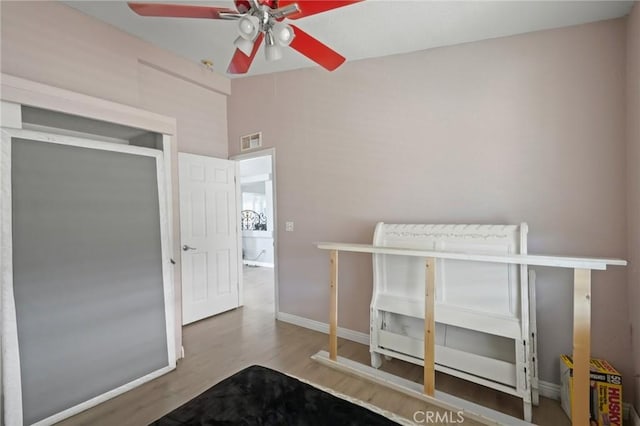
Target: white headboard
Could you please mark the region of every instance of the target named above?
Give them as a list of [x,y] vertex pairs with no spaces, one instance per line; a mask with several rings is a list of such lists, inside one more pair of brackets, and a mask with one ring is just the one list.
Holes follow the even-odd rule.
[[[465,327],[469,319],[460,318],[460,313],[450,311],[470,311],[504,319],[515,319],[520,317],[520,266],[504,264],[439,259],[436,265],[436,322]],[[376,225],[373,244],[378,246],[408,248],[419,248],[443,251],[505,254],[526,253],[527,225],[482,225],[386,224],[381,222]],[[424,263],[421,258],[404,256],[376,255],[374,259],[374,294],[384,294],[423,301],[423,286],[415,286],[425,281]]]

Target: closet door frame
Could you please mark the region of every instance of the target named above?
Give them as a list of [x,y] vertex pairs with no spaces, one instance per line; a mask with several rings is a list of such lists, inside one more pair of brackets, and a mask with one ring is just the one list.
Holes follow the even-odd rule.
[[[184,357],[184,349],[182,345],[182,332],[180,258],[179,244],[180,240],[179,205],[173,201],[179,199],[178,191],[177,144],[177,119],[146,110],[49,85],[0,72],[0,126],[12,128],[22,128],[21,106],[29,106],[83,117],[140,129],[161,134],[165,163],[168,217],[171,228],[169,236],[169,245],[175,264],[170,265],[174,285],[175,305],[174,311],[176,315],[174,350],[178,359]],[[0,396],[0,414],[2,411],[2,400]]]
[[96,141],[88,139],[3,127],[1,131],[0,153],[0,192],[1,234],[0,241],[2,245],[0,256],[1,273],[0,292],[0,306],[2,310],[1,371],[4,423],[8,425],[23,425],[21,374],[15,304],[13,289],[12,212],[11,173],[11,138],[19,138],[64,145],[98,150],[124,153],[155,158],[158,190],[163,287],[165,311],[165,319],[168,365],[130,382],[37,422],[36,426],[52,424],[78,413],[154,379],[174,369],[176,365],[175,338],[175,299],[171,265],[171,256],[169,240],[171,226],[167,209],[167,194],[164,156],[162,151],[154,149]]

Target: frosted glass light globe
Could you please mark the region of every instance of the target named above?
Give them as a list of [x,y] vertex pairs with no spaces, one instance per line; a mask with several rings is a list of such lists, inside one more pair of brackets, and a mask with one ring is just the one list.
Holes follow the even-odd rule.
[[289,45],[295,36],[293,29],[289,25],[279,22],[273,26],[273,30],[274,36],[279,45],[285,46]]
[[241,19],[239,23],[240,31],[244,34],[249,35],[253,32],[254,26],[252,22],[248,19]]
[[238,22],[238,32],[240,36],[248,40],[254,40],[258,33],[259,27],[259,20],[257,17],[250,15],[241,18]]

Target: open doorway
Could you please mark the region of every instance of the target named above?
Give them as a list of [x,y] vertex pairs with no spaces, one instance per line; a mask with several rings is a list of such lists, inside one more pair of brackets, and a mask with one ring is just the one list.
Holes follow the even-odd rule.
[[250,309],[268,310],[273,313],[277,312],[277,295],[276,272],[277,260],[276,241],[277,235],[276,231],[275,174],[275,155],[274,148],[231,157],[239,162],[240,198],[240,220],[242,235],[243,287],[242,304]]

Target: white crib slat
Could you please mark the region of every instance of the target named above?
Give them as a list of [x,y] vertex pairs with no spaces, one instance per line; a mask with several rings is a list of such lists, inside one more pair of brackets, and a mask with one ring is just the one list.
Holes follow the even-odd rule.
[[[482,377],[490,377],[490,380],[484,380],[481,384],[494,388],[499,383],[510,387],[510,394],[517,395],[516,386],[516,377],[515,364],[478,355],[435,344],[434,357],[436,363],[435,370],[446,372],[443,367],[456,370],[464,375],[454,374],[459,377],[476,382]],[[400,354],[406,354],[413,358],[410,362],[420,365],[423,363],[423,341],[398,334],[379,330],[379,340],[381,348],[393,348],[393,350],[388,349],[383,354],[405,360]],[[503,386],[498,389],[503,391]]]
[[[517,373],[518,381],[517,386],[523,398],[524,418],[527,422],[532,420],[532,373],[534,369],[533,362],[531,355],[531,350],[530,327],[530,306],[529,295],[530,297],[528,267],[525,265],[519,265],[520,279],[520,323],[522,334],[522,338],[516,341],[517,348],[520,348],[523,359],[518,361],[517,368]],[[528,225],[523,222],[520,226],[519,254],[527,255],[527,241]]]

